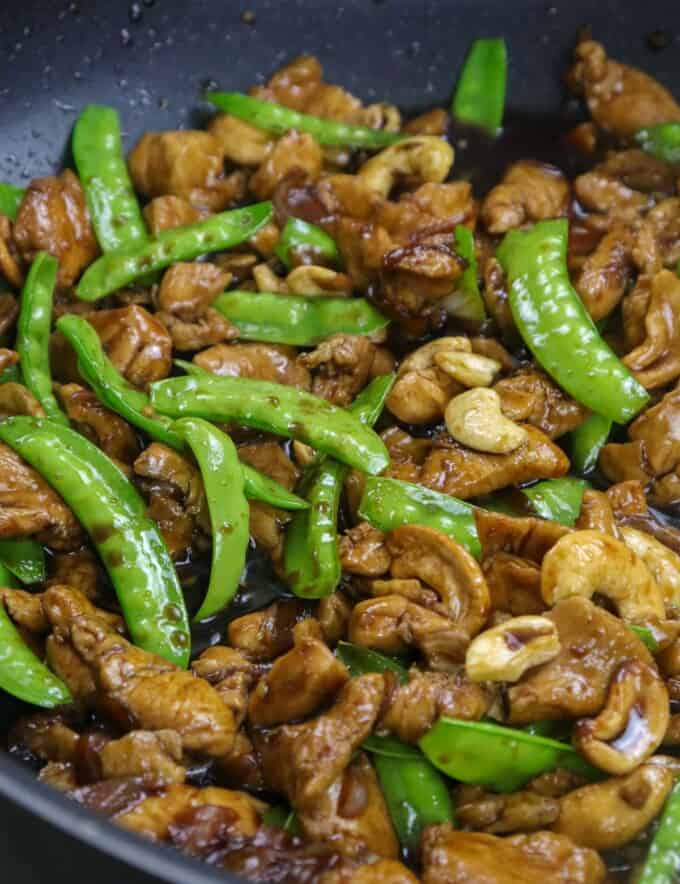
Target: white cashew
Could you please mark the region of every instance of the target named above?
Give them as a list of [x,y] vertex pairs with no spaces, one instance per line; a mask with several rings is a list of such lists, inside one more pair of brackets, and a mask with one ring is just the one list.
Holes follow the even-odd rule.
[[554,623],[545,617],[534,615],[525,615],[512,618],[497,626],[486,630],[475,637],[467,649],[465,665],[468,678],[475,682],[490,681],[517,682],[527,669],[547,662],[557,656],[560,650],[560,643],[557,629]]
[[653,576],[661,591],[668,614],[672,616],[675,611],[680,611],[680,556],[651,535],[623,525],[619,530],[623,541],[627,547],[640,557]]
[[351,283],[348,277],[329,268],[315,265],[302,265],[291,271],[286,278],[286,283],[290,292],[294,294],[309,296],[317,296],[322,295],[337,297],[348,296],[351,292]]
[[574,596],[590,598],[596,593],[604,595],[614,603],[620,616],[625,620],[642,622],[665,618],[665,608],[661,590],[643,561],[622,542],[607,534],[593,530],[581,530],[565,535],[549,550],[543,561],[541,572],[541,593],[545,602],[551,606],[564,599]]
[[469,448],[479,451],[500,454],[507,454],[515,450],[523,444],[528,437],[525,429],[504,416],[501,410],[501,401],[499,395],[494,390],[478,387],[467,391],[453,398],[445,409],[445,423],[450,434],[456,441]]
[[398,132],[401,127],[401,113],[395,105],[385,102],[378,102],[365,107],[358,113],[358,120],[361,124],[370,128],[379,129],[392,132]]
[[437,355],[442,353],[463,352],[471,353],[471,343],[466,337],[458,336],[448,336],[435,339],[423,345],[411,353],[401,362],[398,373],[399,376],[412,371],[419,371],[434,367]]
[[267,263],[261,263],[253,268],[252,274],[259,292],[284,293],[288,293],[288,287],[286,281],[276,275]]
[[420,183],[431,182],[439,183],[445,180],[454,161],[454,149],[439,136],[419,135],[404,139],[386,148],[363,164],[357,176],[363,184],[387,198],[398,177],[405,176],[417,178]]
[[445,351],[434,354],[434,363],[447,374],[468,388],[491,386],[495,377],[501,369],[501,365],[498,361],[476,353],[459,351]]

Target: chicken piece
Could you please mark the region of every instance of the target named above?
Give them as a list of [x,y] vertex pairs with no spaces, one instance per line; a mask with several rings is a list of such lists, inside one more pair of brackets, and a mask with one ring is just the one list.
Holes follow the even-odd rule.
[[566,837],[544,831],[504,838],[482,833],[456,831],[449,823],[426,829],[422,841],[423,871],[422,884],[521,884],[544,884],[548,881],[555,884],[603,884],[607,870],[595,850],[578,847]]
[[292,347],[259,343],[241,343],[228,345],[220,344],[203,351],[194,357],[195,364],[207,371],[220,376],[255,378],[297,387],[306,390],[310,390],[311,382],[309,372],[296,361],[296,351]]
[[57,493],[9,447],[0,442],[0,538],[6,538],[36,535],[41,543],[58,550],[68,550],[77,548],[82,544],[83,536],[79,522]]
[[386,407],[402,422],[418,425],[437,422],[443,418],[446,406],[452,398],[465,389],[465,385],[446,370],[446,359],[456,355],[469,353],[471,348],[469,341],[464,337],[453,337],[444,336],[435,339],[411,352],[401,362],[396,380],[386,400]]
[[499,835],[533,831],[547,828],[558,818],[560,811],[560,803],[554,797],[538,794],[529,790],[520,791],[507,795],[493,793],[476,786],[468,786],[461,784],[455,791],[456,820],[462,829],[485,832]]
[[409,134],[415,134],[436,135],[441,136],[446,134],[449,116],[447,112],[442,108],[434,108],[409,120],[403,127],[403,131]]
[[607,497],[617,520],[623,520],[628,516],[647,515],[648,509],[643,485],[637,481],[633,480],[610,485],[606,492]]
[[385,534],[364,521],[345,532],[340,539],[340,559],[343,572],[365,577],[380,577],[388,572],[392,559],[385,543]]
[[526,223],[566,216],[570,195],[568,182],[557,168],[549,165],[530,161],[520,161],[509,167],[500,183],[493,188],[482,203],[481,212],[481,219],[490,233],[499,234],[520,226]]
[[556,522],[532,517],[518,518],[477,507],[474,514],[481,547],[483,560],[500,552],[510,553],[540,565],[547,551],[563,536],[568,533],[570,529]]
[[219,141],[226,159],[238,165],[255,166],[262,164],[268,157],[276,141],[275,137],[264,130],[230,115],[221,113],[212,118],[208,126],[208,132]]
[[250,697],[248,715],[250,722],[257,727],[270,727],[274,725],[305,718],[315,712],[326,701],[331,700],[349,678],[348,670],[332,653],[321,639],[321,630],[316,622],[310,618],[301,621],[293,628],[294,647],[275,661],[270,671],[260,679]]
[[327,644],[334,646],[346,636],[351,613],[351,605],[344,593],[337,591],[319,600],[316,616],[322,631],[323,637]]
[[0,214],[0,273],[14,289],[20,289],[24,281],[24,275],[22,261],[14,237],[12,221],[6,216]]
[[615,224],[604,236],[592,254],[585,260],[575,284],[578,293],[592,319],[598,321],[611,313],[617,306],[624,294],[632,274],[632,237],[629,229],[623,225]]
[[442,715],[465,720],[480,720],[489,710],[494,698],[493,693],[484,686],[470,681],[462,667],[452,672],[421,671],[413,666],[409,671],[409,680],[406,685],[388,684],[388,690],[378,727],[392,733],[405,743],[416,743]]
[[673,268],[680,259],[680,197],[671,197],[660,202],[650,210],[637,226],[633,255],[636,264],[641,271],[648,274],[666,268]]
[[58,284],[65,287],[73,285],[85,267],[97,257],[99,250],[80,183],[74,173],[67,169],[57,177],[53,176],[32,180],[19,207],[14,228],[14,238],[23,259],[28,265],[40,251],[47,251],[59,260]]
[[558,603],[544,615],[556,625],[560,642],[560,652],[551,661],[527,671],[520,681],[509,688],[510,723],[519,724],[546,719],[560,719],[596,715],[604,707],[611,677],[625,659],[637,659],[653,666],[651,655],[640,639],[625,626],[621,620],[584,598],[572,597]]
[[0,599],[10,617],[21,629],[37,635],[49,632],[49,624],[43,609],[41,595],[22,590],[9,587],[0,587]]
[[274,480],[289,490],[294,488],[300,477],[300,472],[291,459],[278,442],[267,440],[250,443],[245,443],[238,446],[238,456],[243,461]]
[[42,761],[63,762],[73,763],[77,756],[79,735],[74,728],[76,724],[76,717],[65,712],[39,711],[21,717],[12,724],[7,736],[7,746],[10,751],[27,750]]
[[131,731],[119,739],[107,742],[99,752],[102,779],[111,779],[140,776],[151,777],[154,781],[163,784],[184,783],[186,773],[182,763],[182,742],[179,734],[172,730],[144,731]]
[[10,331],[14,325],[19,312],[19,305],[17,300],[10,292],[0,293],[0,335],[3,335]]
[[379,349],[365,336],[339,333],[327,338],[314,350],[299,357],[298,363],[311,370],[318,370],[313,374],[312,393],[342,407],[349,406],[357,394],[363,389],[374,374],[373,369]]
[[312,135],[291,130],[278,140],[254,174],[250,178],[248,187],[258,199],[263,200],[271,198],[280,182],[293,170],[302,170],[305,183],[315,181],[320,175],[323,157],[321,148]]
[[482,567],[489,589],[492,609],[496,612],[502,612],[514,616],[541,614],[547,607],[540,593],[540,568],[534,561],[502,551],[498,551],[484,556]]
[[54,554],[51,559],[50,577],[45,583],[46,588],[50,586],[66,584],[77,590],[90,600],[96,599],[98,592],[98,585],[100,575],[98,561],[94,553],[86,547],[75,552]]
[[631,149],[607,153],[604,161],[577,177],[574,182],[574,192],[581,206],[602,216],[585,218],[587,226],[605,230],[614,225],[637,220],[641,213],[653,206],[656,199],[671,196],[674,192],[674,177],[672,169],[669,165],[640,150]]
[[20,360],[19,354],[15,351],[4,347],[0,347],[0,373],[13,366],[18,364]]
[[170,447],[158,442],[152,442],[133,463],[134,473],[148,481],[151,489],[160,488],[179,499],[190,517],[196,521],[205,533],[210,533],[210,524],[204,488],[200,473],[196,466]]
[[191,130],[154,133],[150,132],[145,133],[130,153],[128,163],[131,177],[136,190],[149,198],[171,195],[184,199],[198,210],[220,211],[240,200],[245,195],[245,178],[242,172],[224,176],[224,153],[219,140],[207,132]]
[[[635,291],[641,293],[642,297],[636,299],[635,292],[629,297],[636,300],[633,309],[624,302],[623,319],[628,341],[634,341],[634,349],[625,356],[623,361],[634,374],[639,382],[649,390],[664,386],[680,377],[680,279],[670,270],[660,270],[649,282],[647,286],[638,286]],[[644,332],[633,319],[632,313],[639,314],[644,310]]]
[[120,464],[127,465],[131,464],[139,453],[139,443],[135,432],[125,420],[102,405],[95,393],[77,384],[56,385],[56,392],[63,409],[79,431],[93,442],[112,459]]
[[248,659],[255,662],[269,662],[293,648],[293,629],[297,622],[307,616],[303,603],[298,600],[278,600],[265,608],[236,618],[228,623],[227,634],[229,644],[240,651]]
[[586,488],[583,495],[581,510],[574,526],[576,530],[595,530],[618,538],[619,534],[611,504],[606,493]]
[[69,792],[77,787],[77,782],[76,773],[74,765],[68,762],[48,762],[39,772],[37,777],[38,781],[62,792]]
[[500,396],[503,415],[516,422],[526,422],[540,430],[551,439],[559,438],[585,421],[589,414],[585,407],[567,395],[544,373],[534,370],[522,370],[516,374],[498,381],[493,388]]
[[190,225],[201,219],[201,213],[189,202],[177,196],[168,195],[156,197],[149,202],[143,209],[143,214],[151,234],[156,235],[162,231]]
[[501,264],[493,255],[481,263],[483,282],[481,293],[487,312],[494,321],[499,330],[504,343],[514,349],[521,339],[514,322],[509,302],[507,281]]
[[35,417],[46,417],[43,407],[33,394],[22,384],[10,381],[0,384],[0,417],[6,417],[20,415]]
[[638,69],[610,59],[601,43],[586,39],[578,44],[575,51],[575,63],[569,73],[569,83],[573,91],[584,94],[592,118],[602,128],[618,136],[632,136],[641,128],[663,123],[680,121],[680,107],[675,101],[669,91],[654,79]]

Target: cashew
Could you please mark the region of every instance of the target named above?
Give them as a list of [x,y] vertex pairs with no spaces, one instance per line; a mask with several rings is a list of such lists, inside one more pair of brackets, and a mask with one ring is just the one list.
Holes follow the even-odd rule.
[[622,847],[642,832],[659,813],[673,785],[673,773],[663,765],[648,763],[640,766],[625,777],[610,778],[602,782],[584,786],[569,793],[560,800],[560,816],[551,828],[554,832],[565,835],[581,846],[600,850]]
[[652,536],[644,532],[629,527],[621,526],[619,530],[625,545],[641,558],[651,573],[660,588],[668,614],[672,616],[675,610],[680,610],[680,557],[668,547]]
[[574,728],[573,739],[575,747],[593,764],[610,774],[619,775],[628,773],[649,757],[663,741],[670,718],[668,693],[664,684],[654,668],[636,658],[623,662],[612,678],[606,705],[596,718],[579,721]]
[[359,112],[358,119],[361,124],[370,128],[379,129],[392,132],[398,132],[401,127],[401,114],[396,106],[386,102],[380,102],[366,106]]
[[261,263],[253,268],[252,274],[257,286],[258,291],[263,292],[284,293],[288,293],[288,287],[286,281],[277,276],[267,263]]
[[410,353],[400,364],[398,375],[402,375],[412,371],[418,371],[434,367],[436,363],[436,358],[438,354],[446,353],[463,352],[471,353],[472,347],[468,338],[460,336],[455,337],[447,336],[433,340]]
[[315,265],[302,265],[291,271],[286,278],[286,283],[289,291],[295,294],[308,296],[312,295],[347,296],[351,295],[351,282],[345,274],[339,273],[329,268]]
[[438,136],[419,135],[404,139],[386,148],[363,164],[357,176],[363,184],[387,198],[399,176],[417,177],[419,183],[432,182],[440,183],[445,180],[454,161],[454,149],[445,141]]
[[464,446],[479,451],[500,454],[508,454],[521,446],[528,437],[525,429],[504,416],[501,410],[500,397],[495,391],[487,388],[478,387],[467,391],[453,398],[446,407],[445,420],[448,431],[453,438]]
[[499,625],[484,631],[474,638],[467,650],[465,663],[467,676],[474,682],[489,681],[517,682],[528,668],[547,662],[557,656],[560,650],[560,643],[556,627],[553,622],[542,616],[526,615],[512,618]]
[[493,359],[475,353],[459,351],[445,351],[434,354],[434,363],[447,374],[468,388],[481,387],[488,387],[492,384],[495,377],[501,369],[500,363]]
[[548,552],[543,561],[541,573],[541,593],[545,602],[551,606],[560,600],[575,596],[590,598],[596,593],[604,595],[614,603],[620,616],[625,620],[640,621],[663,619],[666,613],[661,591],[643,561],[622,542],[602,532],[592,530],[574,531],[562,537]]

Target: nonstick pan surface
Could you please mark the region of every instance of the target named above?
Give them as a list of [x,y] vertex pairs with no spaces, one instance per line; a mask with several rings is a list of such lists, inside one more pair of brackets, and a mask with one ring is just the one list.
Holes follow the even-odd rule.
[[[322,0],[250,1],[219,0],[0,0],[0,178],[22,185],[69,162],[67,140],[78,110],[91,101],[115,105],[121,114],[128,147],[143,131],[199,125],[206,112],[198,100],[202,88],[244,89],[299,53],[309,52],[319,56],[330,82],[338,82],[368,101],[387,100],[409,111],[446,102],[467,45],[475,36],[505,36],[511,57],[507,100],[511,112],[535,130],[564,108],[562,76],[578,27],[588,23],[613,56],[640,66],[680,94],[680,4],[675,0],[599,0],[349,0],[329,3]],[[0,881],[15,884],[122,884],[237,882],[234,878],[128,835],[36,782],[30,773],[0,752]],[[0,696],[0,732],[18,712],[16,703]]]

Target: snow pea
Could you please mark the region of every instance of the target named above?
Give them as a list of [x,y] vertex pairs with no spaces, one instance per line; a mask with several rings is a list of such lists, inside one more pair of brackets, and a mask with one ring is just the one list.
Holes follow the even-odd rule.
[[377,149],[393,144],[405,137],[400,134],[313,116],[299,112],[278,104],[261,100],[238,92],[206,92],[203,98],[225,112],[257,127],[281,136],[290,130],[311,134],[319,144],[329,146],[349,146],[358,148]]
[[249,515],[248,504],[244,494],[244,482],[243,473],[236,449],[230,437],[208,422],[200,419],[185,418],[173,424],[175,431],[190,447],[200,469],[206,496],[212,531],[212,559],[210,579],[204,599],[194,620],[201,620],[212,616],[226,607],[236,594],[244,567],[249,540]]
[[[295,515],[288,526],[284,549],[284,572],[286,580],[295,594],[304,598],[319,598],[331,594],[336,588],[342,576],[338,546],[337,523],[340,498],[348,469],[345,465],[329,458],[319,458],[308,470],[302,482],[310,508]],[[349,412],[365,425],[371,426],[379,417],[394,380],[394,375],[385,375],[374,379],[350,406]]]
[[40,252],[34,259],[23,287],[17,327],[16,349],[19,354],[24,384],[41,404],[47,416],[52,420],[64,425],[68,425],[68,419],[60,408],[52,391],[52,382],[49,357],[49,347],[51,327],[53,298],[58,269],[58,261],[46,252]]
[[417,524],[429,527],[448,535],[465,547],[471,554],[478,557],[482,554],[474,516],[474,508],[468,504],[448,495],[397,479],[377,477],[367,477],[358,511],[360,517],[381,531],[388,532],[404,524]]
[[486,318],[486,313],[483,300],[479,291],[477,263],[476,258],[474,236],[471,230],[463,225],[457,225],[454,234],[455,251],[467,261],[467,267],[457,282],[455,291],[445,299],[444,305],[448,314],[459,319],[481,322]]
[[156,524],[145,515],[145,504],[132,484],[101,450],[73,430],[48,420],[19,416],[0,421],[0,438],[34,468],[59,493],[89,534],[111,578],[132,640],[145,650],[156,653],[181,666],[187,666],[190,650],[190,632],[184,599],[174,566]]
[[635,139],[643,150],[661,160],[669,163],[680,164],[680,123],[666,123],[641,129],[635,134]]
[[0,385],[8,382],[21,383],[23,379],[20,367],[17,363],[6,367],[0,374]]
[[581,425],[571,432],[571,457],[574,470],[580,473],[588,473],[596,466],[600,451],[608,439],[612,426],[612,421],[598,414],[593,414]]
[[565,477],[556,479],[542,481],[520,490],[528,499],[533,510],[541,518],[558,522],[567,526],[573,527],[580,513],[584,491],[589,486],[585,480],[571,477]]
[[129,384],[109,359],[93,326],[82,317],[75,314],[66,314],[57,321],[56,327],[67,339],[75,351],[78,359],[78,370],[83,379],[92,389],[103,404],[154,439],[179,450],[184,447],[183,441],[172,426],[172,421],[165,417],[153,414],[147,394]]
[[34,538],[17,538],[0,541],[0,563],[24,584],[30,585],[42,582],[46,579],[46,568],[44,548]]
[[214,215],[190,225],[163,231],[156,235],[104,254],[87,268],[75,290],[76,296],[87,301],[94,301],[140,279],[153,271],[160,270],[176,262],[188,261],[206,253],[224,250],[239,244],[253,235],[270,219],[272,212],[271,202],[263,202],[242,208]]
[[241,466],[244,482],[244,492],[247,499],[260,501],[281,509],[294,511],[309,509],[309,503],[304,499],[264,474],[256,470],[248,464],[241,462]]
[[637,884],[673,884],[677,881],[680,874],[680,782],[675,784],[666,802],[662,812],[659,825],[654,836],[646,859],[640,875],[637,879]]
[[13,221],[15,220],[19,206],[25,194],[25,190],[14,185],[4,182],[0,182],[0,214],[7,216]]
[[492,135],[497,134],[502,124],[505,101],[507,73],[507,51],[504,39],[478,39],[472,43],[459,78],[452,104],[452,114],[459,121],[479,126]]
[[572,771],[592,780],[600,776],[599,772],[585,761],[570,745],[544,737],[486,722],[468,721],[443,717],[419,740],[419,745],[426,756],[437,768],[452,778],[468,784],[484,786],[498,792],[512,792],[523,787],[528,781],[539,774],[561,768]]
[[407,669],[394,659],[373,650],[345,641],[339,641],[336,648],[335,654],[348,669],[352,678],[368,673],[379,672],[391,672],[396,676],[399,682],[403,684],[408,681],[408,674]]
[[339,265],[340,257],[334,239],[321,228],[302,219],[289,217],[284,226],[277,245],[274,251],[277,256],[287,268],[293,266],[296,258],[301,259],[303,263]]
[[100,105],[89,105],[80,115],[74,127],[72,138],[72,153],[84,192],[91,219],[102,251],[106,252],[144,242],[149,236],[128,172],[122,148],[119,117],[114,108]]
[[206,373],[166,379],[151,385],[151,402],[156,411],[173,418],[192,416],[219,423],[234,421],[245,426],[300,440],[350,466],[372,473],[379,473],[389,464],[389,457],[382,440],[355,416],[311,394],[288,386],[260,380],[237,377],[219,377]]
[[497,252],[510,286],[509,300],[515,323],[523,339],[539,363],[567,393],[593,411],[618,423],[625,423],[637,414],[649,401],[649,395],[618,358],[601,337],[570,282],[566,262],[568,223],[566,219],[541,221],[527,231],[513,230],[506,235]]
[[642,641],[651,653],[656,653],[659,649],[659,643],[650,628],[630,623],[626,623],[627,628],[632,632],[636,634],[638,638]]
[[235,290],[219,294],[212,305],[238,328],[240,339],[298,346],[314,346],[326,338],[336,333],[357,334],[368,334],[386,327],[390,321],[365,299],[356,297],[341,298],[323,297],[310,297],[269,293],[256,293]]

